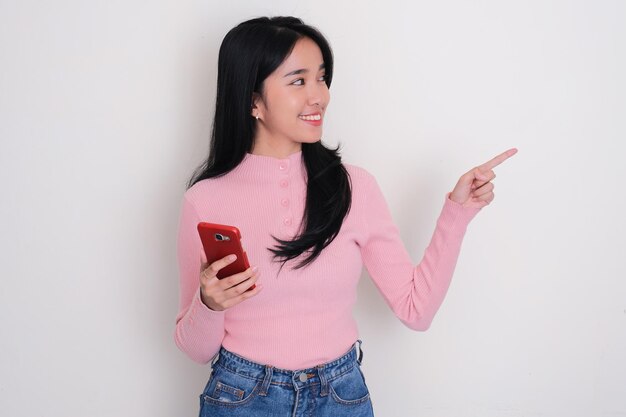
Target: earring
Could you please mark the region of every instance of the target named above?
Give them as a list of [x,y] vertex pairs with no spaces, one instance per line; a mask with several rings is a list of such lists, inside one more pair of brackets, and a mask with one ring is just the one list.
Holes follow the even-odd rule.
[[258,115],[256,116],[255,117],[257,121],[259,120],[259,116]]

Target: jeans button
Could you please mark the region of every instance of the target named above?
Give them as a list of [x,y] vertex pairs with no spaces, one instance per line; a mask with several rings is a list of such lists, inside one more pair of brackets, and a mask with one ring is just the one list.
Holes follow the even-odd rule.
[[306,382],[308,379],[307,374],[305,373],[301,373],[299,376],[300,381],[302,382]]

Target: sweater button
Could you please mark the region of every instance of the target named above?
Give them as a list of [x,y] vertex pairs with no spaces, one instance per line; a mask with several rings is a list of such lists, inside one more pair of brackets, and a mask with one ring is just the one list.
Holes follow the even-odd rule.
[[289,204],[289,200],[287,199],[283,199],[281,200],[281,204],[283,207],[287,207]]
[[285,171],[287,167],[286,163],[283,162],[279,164],[279,170],[284,171]]
[[279,187],[286,188],[288,185],[288,181],[286,180],[281,180],[279,184],[281,186]]
[[283,224],[286,226],[292,225],[291,224],[292,222],[290,218],[286,218],[283,220]]

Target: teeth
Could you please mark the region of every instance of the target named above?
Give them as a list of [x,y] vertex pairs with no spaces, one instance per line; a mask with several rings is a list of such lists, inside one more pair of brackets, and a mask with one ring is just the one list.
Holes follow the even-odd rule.
[[308,120],[313,121],[321,120],[321,115],[317,114],[319,115],[303,116],[300,116],[298,117],[304,120]]

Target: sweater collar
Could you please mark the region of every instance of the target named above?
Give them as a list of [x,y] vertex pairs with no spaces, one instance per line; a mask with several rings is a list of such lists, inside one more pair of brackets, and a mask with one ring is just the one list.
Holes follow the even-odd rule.
[[269,156],[246,153],[243,160],[239,165],[236,170],[245,175],[250,175],[266,177],[266,176],[275,177],[283,175],[291,176],[295,174],[301,175],[306,172],[301,150],[287,156],[286,158],[278,158]]

